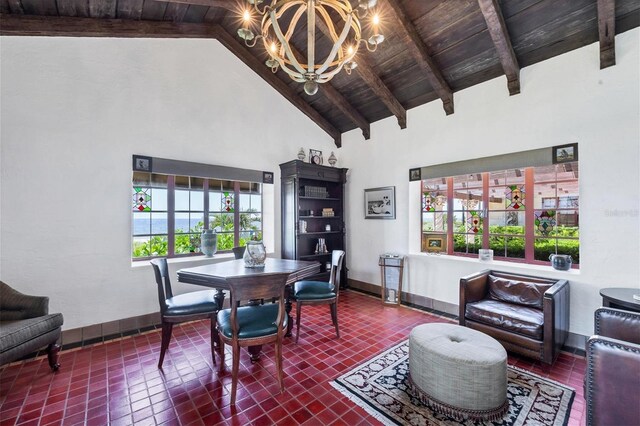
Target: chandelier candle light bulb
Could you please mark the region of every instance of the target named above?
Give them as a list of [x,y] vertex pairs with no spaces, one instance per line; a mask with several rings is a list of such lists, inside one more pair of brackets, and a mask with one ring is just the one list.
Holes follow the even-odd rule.
[[[247,0],[249,5],[261,16],[260,35],[255,35],[251,29],[251,15],[247,9],[243,13],[243,27],[238,29],[238,34],[248,47],[253,47],[260,37],[270,58],[266,63],[274,73],[281,68],[295,81],[304,84],[305,93],[312,95],[317,92],[319,84],[327,82],[344,67],[348,75],[356,66],[354,58],[357,53],[360,42],[364,43],[367,49],[372,52],[376,50],[378,45],[384,41],[384,36],[379,32],[380,24],[380,16],[376,13],[373,17],[372,27],[373,33],[368,39],[363,39],[360,18],[365,16],[377,5],[377,0],[359,0],[357,9],[353,9],[349,0],[275,0],[265,1],[262,10],[259,5],[263,0]],[[303,30],[297,26],[303,14],[306,14],[306,58],[296,51],[291,43],[291,38],[300,39],[296,34]],[[327,54],[316,49],[317,28],[334,44]]]

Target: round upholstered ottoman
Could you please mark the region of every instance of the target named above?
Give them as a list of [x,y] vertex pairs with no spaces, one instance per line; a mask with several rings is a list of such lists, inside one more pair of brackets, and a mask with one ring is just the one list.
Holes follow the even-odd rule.
[[409,339],[409,358],[410,386],[422,402],[436,411],[459,420],[470,419],[495,420],[502,417],[508,408],[507,395],[507,353],[500,343],[491,337],[478,331],[453,324],[432,323],[418,326],[411,331]]

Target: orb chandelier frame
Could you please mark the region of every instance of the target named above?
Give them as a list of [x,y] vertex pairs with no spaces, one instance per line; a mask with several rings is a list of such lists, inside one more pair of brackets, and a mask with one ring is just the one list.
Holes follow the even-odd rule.
[[[248,0],[249,6],[243,13],[243,26],[238,29],[238,34],[248,47],[254,47],[260,38],[265,50],[271,58],[265,62],[275,74],[280,67],[284,71],[296,82],[304,83],[304,91],[311,96],[318,91],[318,84],[327,82],[343,69],[349,74],[357,65],[355,58],[361,43],[365,44],[368,51],[374,52],[380,43],[384,42],[384,37],[379,31],[380,24],[378,15],[374,13],[371,26],[373,34],[366,40],[362,38],[361,18],[366,16],[377,5],[377,0],[360,0],[357,8],[353,9],[349,0],[272,0],[261,9],[260,5],[264,0]],[[305,59],[291,44],[291,38],[294,34],[303,15],[306,15],[307,53]],[[324,26],[323,30],[333,43],[328,55],[316,64],[316,31],[319,25]],[[251,10],[261,15],[260,34],[256,36],[250,27],[252,19]],[[287,18],[286,29],[282,25],[283,15]],[[339,17],[338,26],[333,22],[332,16]]]

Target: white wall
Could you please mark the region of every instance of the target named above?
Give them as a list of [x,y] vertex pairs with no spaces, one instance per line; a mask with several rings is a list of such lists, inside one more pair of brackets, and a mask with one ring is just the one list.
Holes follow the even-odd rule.
[[[157,298],[151,266],[132,268],[130,258],[131,154],[137,154],[222,165],[274,171],[276,185],[267,188],[266,209],[276,213],[265,219],[275,253],[279,254],[279,191],[279,164],[295,158],[300,146],[328,151],[335,149],[332,139],[215,40],[170,40],[2,37],[1,42],[1,190],[0,279],[26,293],[50,296],[50,311],[65,313],[65,330],[158,311]],[[171,270],[195,264],[190,262],[173,264]],[[193,290],[186,285],[179,285],[178,291]]]
[[[509,97],[504,76],[454,94],[455,114],[446,117],[439,100],[408,111],[408,129],[400,130],[392,117],[371,125],[371,140],[363,141],[354,130],[343,137],[343,147],[338,154],[351,171],[349,175],[347,217],[350,278],[376,284],[380,282],[377,260],[379,254],[392,251],[409,254],[405,287],[410,292],[453,304],[458,304],[458,283],[461,276],[484,269],[488,266],[475,260],[420,254],[420,182],[408,183],[408,168],[431,165],[575,142],[579,143],[580,173],[580,191],[581,267],[579,271],[559,272],[549,267],[536,267],[497,262],[493,267],[509,271],[570,279],[571,286],[571,332],[585,335],[593,334],[593,310],[601,305],[600,287],[640,287],[640,220],[639,215],[640,117],[639,28],[616,36],[616,66],[599,70],[599,49],[597,43],[523,69],[521,73],[522,94]],[[396,185],[397,220],[364,220],[363,189],[389,185]]]

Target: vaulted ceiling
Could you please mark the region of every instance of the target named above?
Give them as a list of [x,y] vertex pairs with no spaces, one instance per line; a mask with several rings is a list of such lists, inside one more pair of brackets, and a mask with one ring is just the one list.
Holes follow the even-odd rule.
[[[259,47],[247,48],[236,34],[243,2],[236,0],[0,0],[0,35],[165,38],[213,38],[219,41],[333,138],[337,146],[341,146],[341,134],[359,127],[365,139],[370,138],[370,123],[395,115],[400,129],[407,127],[406,110],[431,101],[440,102],[446,115],[455,113],[454,92],[505,74],[505,89],[509,94],[521,96],[519,76],[521,68],[598,41],[600,45],[600,68],[615,65],[615,34],[640,26],[640,3],[636,0],[379,0],[377,8],[380,13],[385,40],[373,54],[363,49],[356,58],[358,67],[349,75],[343,71],[321,86],[317,94],[310,96],[305,93],[302,84],[295,82],[281,70],[274,74],[265,64],[268,55]],[[302,53],[306,53],[304,35],[293,36],[293,43]],[[318,45],[330,43],[320,30]]]

